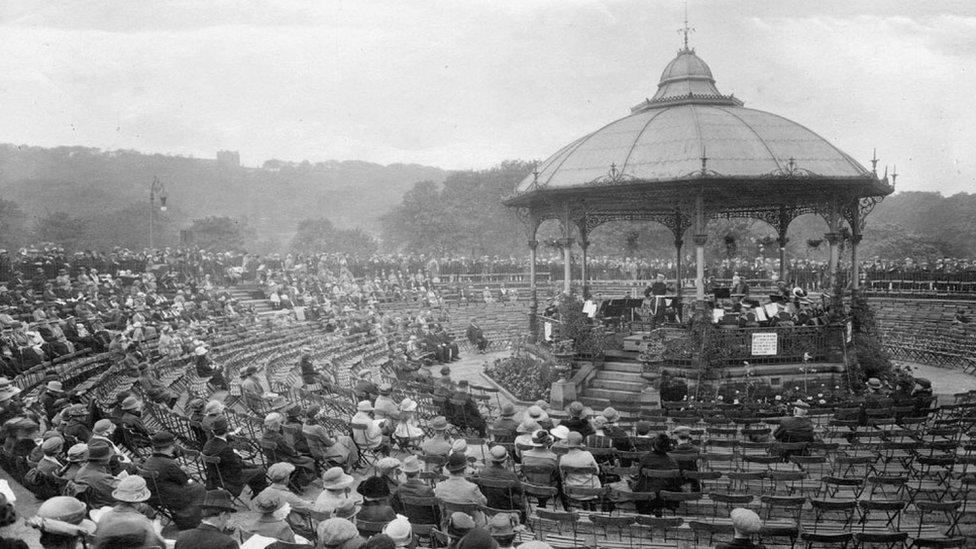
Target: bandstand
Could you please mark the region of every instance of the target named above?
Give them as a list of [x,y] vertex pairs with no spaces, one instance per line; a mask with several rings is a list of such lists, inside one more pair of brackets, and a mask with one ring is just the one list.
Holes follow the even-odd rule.
[[[530,331],[537,335],[538,308],[535,269],[538,226],[548,220],[558,221],[565,268],[563,291],[569,295],[574,290],[570,271],[574,244],[580,247],[582,293],[586,293],[589,235],[602,224],[613,221],[655,221],[667,227],[672,233],[677,266],[674,275],[679,311],[684,289],[681,276],[682,252],[689,230],[696,254],[695,304],[705,304],[705,252],[709,220],[724,218],[751,218],[767,222],[778,234],[781,278],[785,278],[787,232],[792,221],[804,213],[821,216],[826,222],[832,297],[840,299],[838,271],[844,223],[849,227],[851,260],[850,289],[856,293],[859,282],[857,251],[867,217],[877,203],[893,191],[895,174],[878,176],[876,158],[870,170],[808,128],[779,115],[744,107],[743,100],[718,91],[711,70],[686,42],[684,46],[663,71],[656,94],[632,107],[630,114],[569,143],[540,164],[503,203],[516,210],[526,229],[531,257]],[[643,399],[660,371],[679,376],[700,387],[717,368],[726,380],[756,376],[775,387],[801,378],[806,381],[811,371],[824,382],[847,370],[850,329],[846,318],[834,316],[827,325],[790,328],[709,329],[694,335],[685,323],[684,351],[676,352],[656,367],[640,369],[638,353],[631,349],[629,357],[607,357],[616,360],[629,360],[632,364],[613,364],[616,372],[585,373],[566,380],[557,392],[572,397],[599,396],[588,404]],[[764,336],[779,340],[779,348],[770,356],[756,356],[755,342]],[[631,333],[631,337],[647,343],[648,332]],[[644,381],[633,382],[638,372]]]
[[822,216],[828,226],[829,266],[832,283],[837,275],[842,224],[850,226],[851,284],[855,291],[859,282],[857,251],[867,215],[881,199],[893,191],[893,179],[878,176],[876,158],[869,170],[811,130],[782,116],[745,107],[734,95],[723,95],[717,88],[709,67],[687,44],[663,70],[656,94],[631,108],[631,114],[571,142],[541,163],[503,203],[516,210],[526,229],[531,257],[531,325],[534,331],[538,297],[535,283],[536,235],[541,222],[557,220],[561,231],[560,245],[565,259],[564,292],[572,291],[570,269],[574,244],[579,246],[584,289],[587,284],[588,237],[599,225],[613,221],[655,221],[666,226],[673,234],[677,265],[675,279],[680,281],[682,250],[689,229],[696,252],[696,300],[704,299],[705,248],[708,221],[719,218],[749,218],[763,220],[777,231],[782,278],[789,224],[798,216],[811,213]]

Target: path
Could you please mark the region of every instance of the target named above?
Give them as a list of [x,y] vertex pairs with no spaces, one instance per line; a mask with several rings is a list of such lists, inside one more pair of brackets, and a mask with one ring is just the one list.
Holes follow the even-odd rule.
[[[484,370],[486,364],[490,364],[497,359],[511,356],[511,350],[489,352],[485,354],[479,354],[475,352],[463,352],[459,361],[450,364],[452,381],[467,380],[471,385],[486,386],[491,386],[481,374]],[[436,364],[430,367],[431,374],[435,379],[439,378],[442,365]],[[503,403],[510,401],[500,392],[499,397]]]
[[0,479],[6,480],[18,500],[14,504],[17,515],[17,522],[0,530],[0,535],[6,538],[15,539],[20,539],[26,542],[29,547],[40,547],[39,536],[39,531],[27,525],[24,520],[34,516],[41,503],[32,493],[11,478],[5,470],[0,469]]
[[958,370],[913,363],[900,363],[911,366],[914,376],[926,378],[932,381],[933,393],[939,397],[940,404],[952,403],[954,394],[972,390],[976,390],[976,376]]

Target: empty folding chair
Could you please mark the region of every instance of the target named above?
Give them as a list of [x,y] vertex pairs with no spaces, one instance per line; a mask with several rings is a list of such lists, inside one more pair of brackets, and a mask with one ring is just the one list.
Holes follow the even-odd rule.
[[684,522],[683,518],[676,517],[672,518],[662,518],[644,515],[639,515],[636,518],[641,541],[652,541],[656,540],[655,533],[661,531],[661,540],[667,542],[669,533],[673,532],[682,526]]
[[847,549],[853,538],[852,532],[824,533],[809,532],[805,531],[800,534],[800,538],[805,544],[804,549]]
[[838,525],[845,530],[851,527],[854,515],[857,508],[857,499],[841,500],[812,499],[811,504],[814,511],[815,519],[811,529],[816,532],[822,529],[824,525],[829,525],[829,530],[836,530]]
[[895,500],[858,500],[858,507],[861,515],[860,522],[862,532],[868,528],[871,524],[872,516],[881,516],[882,518],[873,522],[881,524],[883,528],[890,529],[900,529],[901,515],[906,506],[906,502]]
[[747,494],[725,494],[712,492],[708,494],[708,498],[713,504],[713,514],[716,516],[727,516],[732,509],[738,507],[747,507],[752,503],[754,496]]
[[856,549],[897,549],[906,547],[906,542],[908,538],[908,534],[904,532],[855,532],[853,535]]
[[959,535],[958,526],[961,516],[960,512],[962,505],[962,501],[930,502],[921,501],[916,503],[916,507],[919,517],[918,526],[914,536],[916,547],[919,540],[931,541],[953,537]]

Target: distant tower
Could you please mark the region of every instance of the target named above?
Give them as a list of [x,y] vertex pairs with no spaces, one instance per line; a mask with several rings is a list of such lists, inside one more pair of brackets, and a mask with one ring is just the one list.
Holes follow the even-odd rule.
[[240,167],[240,156],[238,151],[229,151],[221,150],[216,153],[216,160],[220,168],[236,168]]

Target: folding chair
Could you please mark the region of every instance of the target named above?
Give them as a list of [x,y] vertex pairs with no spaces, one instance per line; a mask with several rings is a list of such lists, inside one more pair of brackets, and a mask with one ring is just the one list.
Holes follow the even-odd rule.
[[[962,501],[934,502],[921,501],[916,503],[916,509],[919,515],[918,528],[914,539],[916,545],[919,540],[928,541],[938,539],[951,538],[959,534],[958,524],[960,520],[961,516],[960,510],[962,505]],[[935,515],[939,515],[946,520],[937,524],[947,526],[944,528],[940,528],[937,536],[927,533],[923,537],[923,530],[927,522],[926,518]]]
[[792,495],[802,491],[802,483],[807,477],[806,472],[780,471],[771,471],[766,475],[770,482],[769,487],[773,495]]
[[855,532],[853,535],[856,549],[875,549],[873,548],[896,549],[906,547],[906,542],[908,538],[908,534],[904,532],[883,533],[871,532]]
[[387,522],[379,522],[367,521],[356,519],[355,521],[355,525],[363,537],[367,539],[373,535],[382,533],[383,528],[386,526]]
[[789,547],[792,549],[795,545],[800,533],[799,526],[785,525],[768,525],[763,525],[759,533],[759,537],[760,541],[771,546],[783,546],[787,545],[776,540],[785,539],[789,541]]
[[707,536],[707,540],[705,544],[710,547],[715,543],[717,537],[719,541],[731,541],[734,534],[734,529],[731,524],[723,524],[692,520],[687,523],[692,532],[694,539],[696,545],[700,545],[702,536]]
[[638,515],[636,518],[637,524],[641,533],[641,541],[645,539],[644,533],[649,534],[645,537],[649,541],[654,541],[654,532],[660,530],[663,534],[662,538],[666,543],[668,539],[668,532],[680,528],[684,522],[684,518],[662,518],[645,515]]
[[795,525],[799,525],[802,509],[807,500],[807,497],[797,496],[767,496],[760,497],[765,522],[775,518],[784,518],[788,519]]
[[811,499],[811,504],[814,511],[815,518],[812,529],[814,533],[823,525],[825,521],[830,521],[832,531],[834,524],[841,523],[844,529],[848,529],[852,525],[855,512],[857,508],[857,499],[843,500],[833,500]]
[[701,492],[680,492],[661,490],[659,493],[659,498],[665,502],[665,508],[671,510],[673,516],[678,516],[678,510],[684,507],[684,514],[689,515],[696,514],[689,511],[688,506],[689,502],[700,501],[703,495]]
[[356,423],[350,423],[349,425],[351,438],[357,450],[359,458],[356,465],[369,466],[373,466],[380,457],[375,450],[368,447],[365,447],[358,442],[357,437],[367,441],[366,436],[367,425]]
[[[626,542],[629,547],[633,546],[633,541],[632,528],[636,523],[638,517],[630,516],[607,516],[594,513],[589,516],[589,520],[596,526],[602,529],[602,537],[598,538],[598,544],[600,539],[607,540],[611,539],[611,532],[615,531],[618,542]],[[627,536],[623,536],[626,530]]]
[[805,543],[805,549],[846,549],[853,539],[853,534],[850,532],[828,533],[820,533],[803,531],[800,535],[800,539]]
[[867,497],[873,498],[876,492],[880,492],[884,498],[891,500],[901,498],[905,490],[905,486],[909,480],[907,476],[869,476],[866,481],[866,487]]
[[560,536],[564,536],[566,531],[571,532],[572,536],[572,540],[574,544],[579,544],[578,531],[577,526],[579,522],[579,514],[575,512],[561,511],[552,511],[544,509],[536,509],[536,515],[537,533],[541,533],[542,540],[546,541],[548,532],[546,526],[550,524],[554,524],[556,528],[556,534]]
[[532,507],[530,498],[535,498],[537,501],[536,511],[540,510],[551,500],[554,502],[558,501],[559,490],[555,486],[547,485],[538,485],[526,482],[522,482],[521,486],[525,500],[525,507],[527,512],[532,510]]
[[[713,515],[718,516],[725,515],[736,507],[744,507],[748,506],[752,503],[754,496],[747,494],[725,494],[712,492],[708,494],[708,498],[713,504]],[[719,513],[719,508],[720,504],[724,506],[724,512]]]
[[410,521],[412,525],[430,525],[437,526],[442,523],[440,512],[440,507],[437,498],[433,496],[429,497],[413,496],[402,494],[398,497],[403,506],[403,513]]
[[889,500],[885,501],[871,500],[858,500],[858,506],[861,516],[860,521],[862,532],[867,528],[869,517],[872,512],[880,513],[884,514],[885,521],[884,528],[900,529],[901,514],[906,506],[906,502]]
[[[734,471],[726,474],[726,476],[729,480],[728,489],[728,493],[761,493],[764,488],[764,483],[767,473],[766,471],[744,472],[738,472]],[[749,489],[758,483],[758,490]]]

